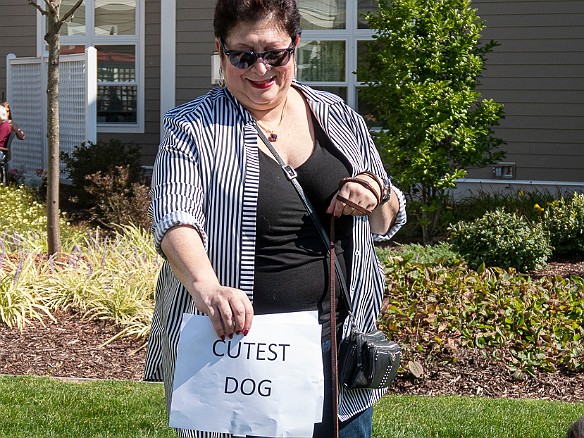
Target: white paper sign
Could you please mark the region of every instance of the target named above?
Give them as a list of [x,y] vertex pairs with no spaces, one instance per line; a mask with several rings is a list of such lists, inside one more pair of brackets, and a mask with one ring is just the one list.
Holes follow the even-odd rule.
[[254,316],[252,328],[247,336],[239,335],[230,340],[221,341],[217,336],[208,317],[184,314],[178,348],[170,415],[170,427],[246,435],[278,437],[312,437],[314,423],[322,421],[322,409],[324,394],[321,343],[321,329],[316,311]]

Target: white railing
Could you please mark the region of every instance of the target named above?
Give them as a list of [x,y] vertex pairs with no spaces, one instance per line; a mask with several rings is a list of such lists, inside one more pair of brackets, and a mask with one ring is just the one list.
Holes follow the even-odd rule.
[[[7,57],[7,99],[10,103],[13,119],[26,134],[25,140],[14,139],[12,146],[10,167],[21,172],[27,177],[31,177],[47,168],[48,157],[47,138],[47,75],[48,57],[19,58],[10,53]],[[89,47],[84,54],[69,55],[60,57],[60,84],[59,105],[60,151],[71,153],[75,147],[86,141],[96,142],[96,123],[97,57],[95,48]],[[61,176],[63,180],[66,176],[61,162]]]

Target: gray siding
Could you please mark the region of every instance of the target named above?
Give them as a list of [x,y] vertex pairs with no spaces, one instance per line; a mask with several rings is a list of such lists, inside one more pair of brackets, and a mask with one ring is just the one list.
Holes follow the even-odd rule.
[[176,47],[176,96],[177,104],[183,103],[203,94],[211,88],[211,56],[215,48],[213,32],[213,16],[214,0],[201,0],[197,1],[187,0],[177,0]]
[[[484,96],[504,104],[506,116],[496,133],[506,141],[507,161],[516,162],[516,178],[524,180],[567,181],[584,181],[584,0],[474,0],[473,6],[477,8],[479,16],[486,21],[487,27],[483,32],[483,38],[497,40],[501,44],[489,55],[481,89]],[[470,171],[469,178],[492,178],[492,167]]]
[[2,5],[0,17],[0,95],[6,96],[6,86],[7,82],[6,71],[6,55],[13,52],[17,57],[32,56],[36,56],[36,9],[32,6],[27,4],[21,0],[4,0]]

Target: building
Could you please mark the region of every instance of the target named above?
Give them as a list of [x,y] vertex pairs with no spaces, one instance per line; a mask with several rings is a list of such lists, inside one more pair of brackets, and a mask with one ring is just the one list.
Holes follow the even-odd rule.
[[482,83],[482,94],[504,104],[506,116],[497,130],[497,135],[506,141],[507,165],[497,169],[500,175],[495,175],[492,167],[470,170],[469,177],[485,182],[492,178],[501,178],[498,182],[504,186],[511,184],[517,187],[536,185],[551,186],[555,183],[569,192],[584,189],[584,2],[577,0],[512,0],[508,1],[488,0],[472,0],[480,17],[486,20],[487,26],[483,33],[485,39],[493,39],[501,44],[488,55],[487,66]]
[[[487,22],[484,38],[497,40],[501,44],[489,56],[482,84],[483,96],[504,103],[506,116],[496,133],[506,141],[507,161],[499,166],[470,170],[466,183],[560,184],[567,187],[584,186],[584,0],[473,0],[479,16]],[[97,47],[98,70],[97,133],[103,139],[114,137],[141,145],[145,165],[152,165],[160,137],[160,117],[171,107],[199,96],[214,84],[214,43],[212,25],[214,0],[86,0],[70,22],[62,28],[62,53],[79,53],[89,46]],[[341,94],[351,106],[359,110],[359,84],[355,75],[358,53],[372,34],[361,14],[372,8],[375,0],[299,0],[303,16],[303,33],[298,56],[298,80]],[[45,50],[43,18],[33,6],[19,0],[3,0],[0,23],[0,92],[6,93],[6,55],[13,52],[18,57],[41,56]],[[76,1],[62,0],[62,10],[68,9]]]

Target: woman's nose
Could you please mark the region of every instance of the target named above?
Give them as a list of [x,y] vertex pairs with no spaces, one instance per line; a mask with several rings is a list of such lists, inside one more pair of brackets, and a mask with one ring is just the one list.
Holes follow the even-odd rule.
[[264,74],[271,69],[271,67],[262,57],[258,58],[253,67],[259,72],[259,73]]

